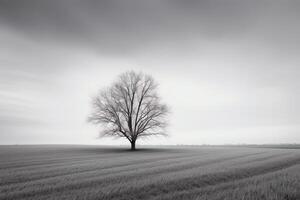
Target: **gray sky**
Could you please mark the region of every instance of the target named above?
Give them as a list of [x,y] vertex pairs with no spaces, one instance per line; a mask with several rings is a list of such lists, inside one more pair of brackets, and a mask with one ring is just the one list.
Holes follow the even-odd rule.
[[91,109],[90,104],[91,98],[99,89],[109,85],[120,73],[131,69],[151,74],[160,84],[160,93],[164,101],[170,105],[172,109],[168,138],[150,138],[139,142],[145,144],[211,144],[264,143],[300,143],[300,60],[299,56],[300,50],[300,0],[211,0],[207,1],[185,0],[153,0],[149,1],[113,0],[29,0],[25,1],[13,0],[0,0],[0,144],[48,143],[127,144],[125,140],[97,139],[97,127],[86,123],[86,119]]

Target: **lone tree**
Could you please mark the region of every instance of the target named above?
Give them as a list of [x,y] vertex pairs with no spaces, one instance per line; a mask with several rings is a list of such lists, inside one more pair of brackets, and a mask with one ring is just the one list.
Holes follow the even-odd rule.
[[111,87],[101,90],[99,94],[93,98],[93,112],[87,121],[89,121],[95,124],[99,124],[103,125],[101,135],[102,136],[125,137],[131,144],[131,150],[135,150],[136,140],[141,137],[146,137],[154,135],[166,135],[164,131],[167,124],[166,117],[168,113],[168,107],[164,104],[162,104],[158,95],[157,94],[157,85],[151,76],[140,73],[135,73],[133,70],[120,75],[118,79]]

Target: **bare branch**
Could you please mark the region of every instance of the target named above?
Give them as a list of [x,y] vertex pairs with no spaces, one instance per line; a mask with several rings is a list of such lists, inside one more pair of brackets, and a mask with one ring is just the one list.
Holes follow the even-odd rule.
[[166,117],[168,113],[168,107],[161,103],[156,91],[157,86],[152,77],[141,73],[136,73],[132,71],[120,75],[119,79],[109,88],[100,92],[93,100],[93,106],[94,110],[88,119],[91,123],[98,124],[102,124],[103,129],[101,133],[102,136],[124,137],[130,141],[134,145],[138,137],[144,137],[154,135],[165,135],[165,128],[167,125]]

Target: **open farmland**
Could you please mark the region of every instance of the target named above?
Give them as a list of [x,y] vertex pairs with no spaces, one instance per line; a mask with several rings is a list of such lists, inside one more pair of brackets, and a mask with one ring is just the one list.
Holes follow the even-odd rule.
[[295,148],[255,147],[225,147],[219,146],[209,147],[153,147],[133,152],[125,150],[123,147],[78,146],[64,145],[42,146],[0,146],[0,200],[33,199],[154,199],[259,199],[288,199],[293,200],[300,199],[300,149]]

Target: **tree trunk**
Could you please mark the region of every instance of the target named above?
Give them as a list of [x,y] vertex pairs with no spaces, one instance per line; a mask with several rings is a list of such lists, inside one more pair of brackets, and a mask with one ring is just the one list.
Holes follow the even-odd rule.
[[135,141],[132,141],[131,144],[131,149],[132,151],[136,150],[135,145]]

